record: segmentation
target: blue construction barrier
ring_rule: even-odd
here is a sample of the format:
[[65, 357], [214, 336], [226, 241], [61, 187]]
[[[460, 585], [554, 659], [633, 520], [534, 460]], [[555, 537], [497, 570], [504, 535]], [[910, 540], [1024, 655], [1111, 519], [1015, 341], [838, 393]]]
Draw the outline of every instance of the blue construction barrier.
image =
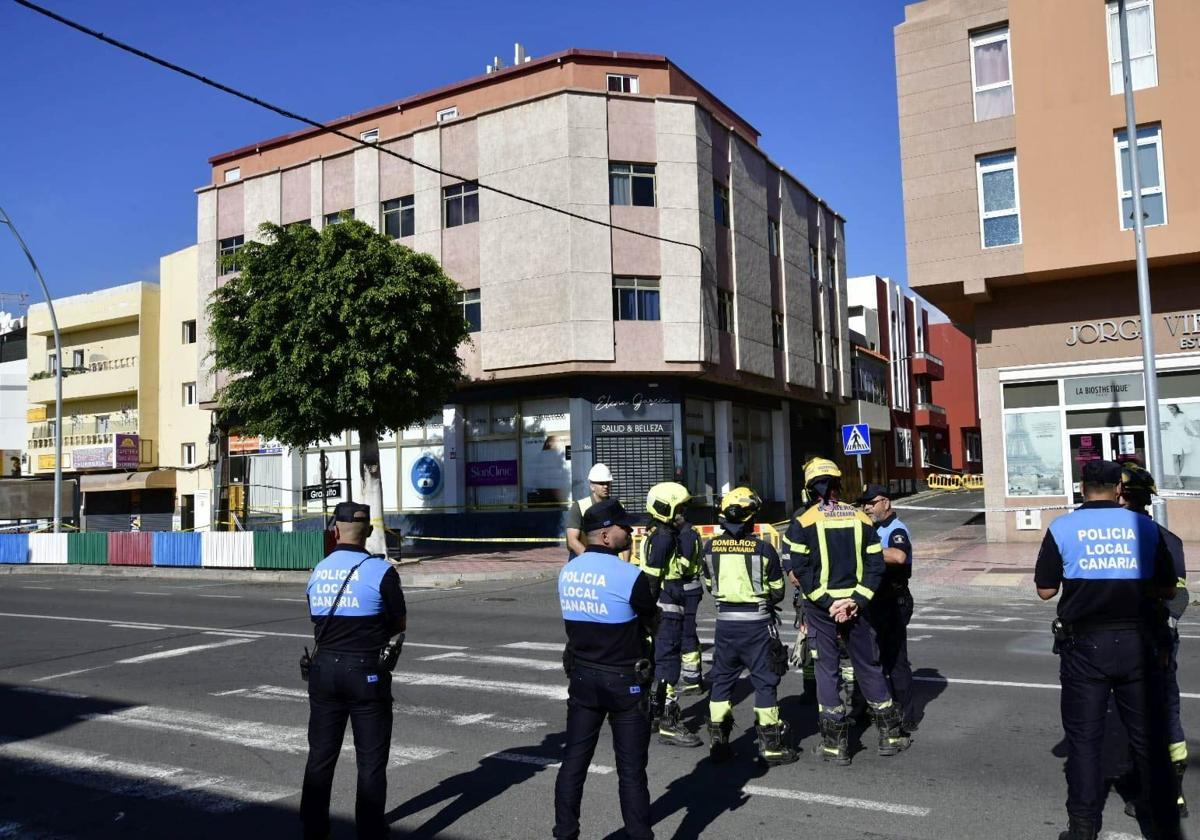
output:
[[29, 560], [28, 534], [0, 534], [0, 564], [27, 564]]
[[199, 567], [201, 563], [201, 552], [202, 534], [195, 532], [157, 532], [153, 534], [152, 559], [153, 566], [186, 567]]

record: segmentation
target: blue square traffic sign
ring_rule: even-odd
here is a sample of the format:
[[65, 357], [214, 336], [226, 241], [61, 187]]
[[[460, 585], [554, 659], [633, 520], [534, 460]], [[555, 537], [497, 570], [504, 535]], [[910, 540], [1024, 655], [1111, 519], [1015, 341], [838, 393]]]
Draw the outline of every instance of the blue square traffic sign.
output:
[[870, 432], [867, 424], [851, 424], [842, 426], [842, 437], [844, 453], [848, 455], [860, 455], [871, 454]]

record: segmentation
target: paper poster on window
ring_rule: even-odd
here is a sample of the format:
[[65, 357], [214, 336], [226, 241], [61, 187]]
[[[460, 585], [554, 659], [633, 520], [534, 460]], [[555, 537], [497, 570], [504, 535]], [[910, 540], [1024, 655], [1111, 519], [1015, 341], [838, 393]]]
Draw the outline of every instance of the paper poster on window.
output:
[[1005, 444], [1007, 471], [1007, 495], [1012, 496], [1055, 496], [1064, 494], [1064, 480], [1061, 418], [1058, 410], [1005, 415]]
[[1160, 423], [1165, 476], [1156, 484], [1163, 495], [1191, 495], [1200, 492], [1200, 402], [1182, 402], [1160, 401]]

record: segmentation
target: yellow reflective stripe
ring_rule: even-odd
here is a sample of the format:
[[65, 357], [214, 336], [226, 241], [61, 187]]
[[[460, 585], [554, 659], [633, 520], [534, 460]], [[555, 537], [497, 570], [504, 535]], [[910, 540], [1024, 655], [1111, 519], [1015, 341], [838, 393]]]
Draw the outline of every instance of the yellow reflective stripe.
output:
[[676, 695], [676, 690], [674, 685], [668, 683], [666, 686], [666, 697], [668, 700], [673, 699]]
[[820, 572], [819, 590], [823, 591], [828, 588], [830, 571], [830, 559], [827, 544], [825, 529], [819, 524], [817, 527], [817, 531], [820, 554], [821, 567]]
[[861, 525], [855, 528], [855, 543], [856, 565], [856, 571], [855, 580], [860, 583], [863, 579], [863, 529]]
[[821, 590], [824, 592], [835, 598], [843, 598], [850, 597], [856, 591], [855, 588], [845, 588], [843, 589], [829, 589]]
[[1187, 580], [1184, 578], [1178, 578], [1176, 584], [1177, 588], [1183, 589], [1187, 589]]
[[1187, 761], [1188, 757], [1188, 749], [1186, 741], [1170, 744], [1169, 750], [1170, 756], [1170, 760], [1173, 762]]
[[807, 597], [811, 600], [815, 602], [819, 600], [827, 593], [827, 589], [822, 586], [809, 593]]
[[866, 553], [882, 553], [884, 547], [880, 544], [872, 544], [866, 548]]
[[732, 701], [710, 701], [709, 706], [709, 716], [711, 721], [719, 723], [732, 715]]
[[780, 712], [778, 706], [767, 708], [761, 708], [755, 707], [754, 711], [757, 725], [764, 726], [776, 725], [780, 723]]
[[854, 592], [862, 595], [869, 600], [873, 597], [874, 591], [860, 584], [854, 587]]

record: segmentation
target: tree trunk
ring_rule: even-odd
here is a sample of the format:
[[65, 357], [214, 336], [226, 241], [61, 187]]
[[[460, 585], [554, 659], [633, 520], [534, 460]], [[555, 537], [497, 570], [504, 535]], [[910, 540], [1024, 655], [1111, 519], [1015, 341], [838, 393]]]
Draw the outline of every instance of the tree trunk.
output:
[[377, 433], [373, 430], [363, 430], [359, 429], [360, 457], [360, 482], [362, 502], [371, 507], [371, 523], [374, 529], [366, 544], [367, 550], [373, 554], [387, 554], [386, 546], [383, 491], [380, 472], [380, 460]]

